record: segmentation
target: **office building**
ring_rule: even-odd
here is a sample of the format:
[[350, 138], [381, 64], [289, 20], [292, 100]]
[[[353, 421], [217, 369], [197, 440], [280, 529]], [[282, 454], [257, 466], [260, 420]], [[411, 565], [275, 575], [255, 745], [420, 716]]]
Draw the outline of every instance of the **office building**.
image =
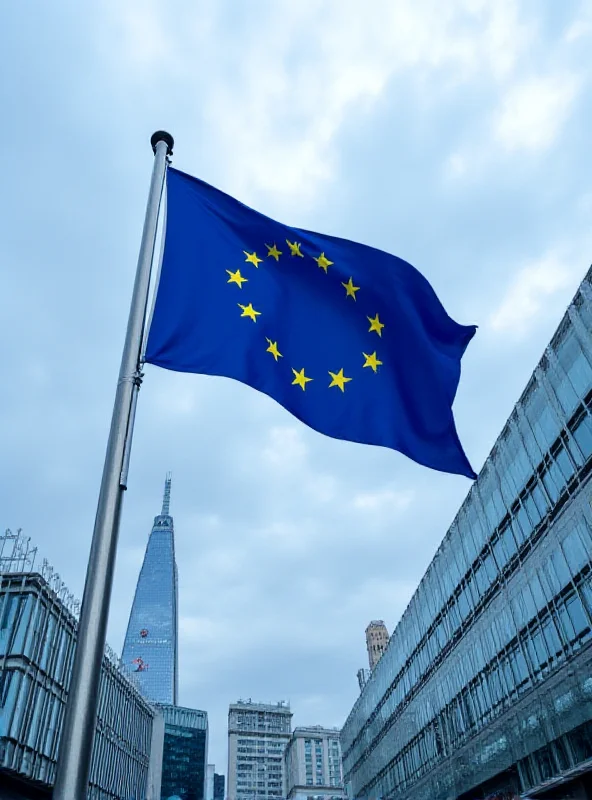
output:
[[528, 793], [529, 797], [568, 797], [589, 791], [592, 753], [592, 487], [592, 298], [592, 269], [587, 275], [419, 585], [342, 730], [343, 765], [348, 796], [405, 800], [472, 800], [492, 793]]
[[136, 589], [122, 653], [124, 664], [136, 674], [143, 693], [151, 702], [176, 705], [177, 701], [178, 669], [178, 588], [175, 556], [173, 519], [169, 512], [170, 506], [171, 476], [167, 475], [161, 513], [154, 519]]
[[[21, 533], [7, 532], [0, 537], [0, 776], [1, 796], [15, 798], [49, 797], [54, 782], [61, 729], [69, 685], [77, 630], [78, 605], [56, 573], [45, 560], [36, 569], [37, 551]], [[101, 669], [97, 726], [91, 762], [88, 800], [111, 800], [115, 797], [160, 799], [159, 762], [163, 744], [162, 720], [144, 698], [113, 652], [108, 647]]]
[[240, 701], [229, 706], [228, 727], [228, 773], [227, 800], [279, 800], [284, 797], [284, 750], [290, 738], [292, 714], [288, 703], [282, 702], [272, 704], [254, 703], [250, 700]]
[[339, 735], [339, 729], [326, 729], [320, 726], [296, 727], [287, 745], [284, 758], [285, 764], [285, 792], [287, 800], [343, 800], [346, 796], [343, 787], [343, 781]]
[[205, 800], [207, 795], [208, 718], [206, 712], [167, 704], [159, 704], [158, 708], [164, 717], [164, 747], [162, 759], [162, 777], [161, 796], [163, 800], [174, 798], [181, 800]]
[[366, 628], [366, 641], [370, 671], [372, 671], [386, 649], [389, 641], [389, 636], [384, 621], [380, 620], [372, 620]]
[[214, 775], [214, 800], [224, 800], [225, 796], [225, 775], [216, 773]]

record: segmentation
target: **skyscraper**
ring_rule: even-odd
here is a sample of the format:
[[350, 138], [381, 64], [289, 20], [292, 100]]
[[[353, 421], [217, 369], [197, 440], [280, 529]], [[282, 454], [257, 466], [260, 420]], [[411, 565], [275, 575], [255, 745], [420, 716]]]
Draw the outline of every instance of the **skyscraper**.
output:
[[290, 739], [292, 714], [289, 705], [283, 702], [272, 704], [254, 703], [249, 700], [231, 704], [229, 708], [228, 729], [228, 785], [227, 796], [228, 800], [278, 800], [284, 797], [284, 750]]
[[205, 711], [169, 705], [157, 705], [164, 717], [164, 745], [162, 763], [162, 775], [161, 796], [162, 800], [207, 800], [208, 718]]
[[383, 620], [372, 620], [366, 628], [366, 640], [370, 670], [373, 670], [382, 655], [388, 646], [389, 638], [388, 631]]
[[592, 271], [591, 267], [558, 328], [391, 637], [391, 643], [376, 666], [343, 727], [341, 738], [345, 781], [349, 796], [406, 800], [459, 800], [505, 794], [544, 798], [592, 797], [592, 358]]
[[140, 687], [145, 696], [153, 702], [177, 705], [178, 599], [177, 568], [175, 559], [173, 518], [169, 515], [170, 505], [171, 477], [169, 473], [166, 479], [161, 513], [154, 520], [137, 585], [125, 639], [122, 658], [125, 665], [136, 673]]

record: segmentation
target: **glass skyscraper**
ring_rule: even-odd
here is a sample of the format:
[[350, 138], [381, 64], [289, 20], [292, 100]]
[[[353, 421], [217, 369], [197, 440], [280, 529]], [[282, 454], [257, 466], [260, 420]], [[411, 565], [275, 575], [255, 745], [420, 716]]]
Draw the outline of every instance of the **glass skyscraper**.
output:
[[592, 268], [585, 278], [395, 630], [386, 649], [350, 713], [341, 734], [345, 779], [349, 797], [407, 800], [471, 800], [505, 792], [536, 797], [590, 797], [592, 760]]
[[170, 506], [171, 476], [167, 475], [161, 512], [154, 520], [137, 585], [124, 644], [122, 659], [125, 665], [135, 673], [144, 696], [152, 702], [176, 705], [178, 680], [177, 654], [178, 646], [178, 593], [177, 568], [175, 558], [173, 517], [169, 514]]
[[165, 724], [161, 793], [162, 800], [206, 800], [206, 775], [208, 744], [208, 723], [207, 712], [176, 706], [158, 705], [159, 710], [163, 713]]

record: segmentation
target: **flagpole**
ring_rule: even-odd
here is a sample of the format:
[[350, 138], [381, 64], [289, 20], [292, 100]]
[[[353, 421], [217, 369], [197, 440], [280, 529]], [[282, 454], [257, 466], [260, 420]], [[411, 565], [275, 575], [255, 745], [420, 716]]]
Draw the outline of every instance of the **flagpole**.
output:
[[108, 617], [123, 495], [127, 481], [127, 466], [131, 444], [135, 406], [142, 376], [140, 360], [160, 204], [168, 157], [172, 152], [174, 141], [170, 134], [160, 131], [153, 134], [151, 142], [155, 156], [134, 286], [99, 496], [79, 622], [75, 654], [62, 730], [56, 777], [53, 795], [54, 800], [86, 800], [92, 751], [96, 724], [100, 675], [105, 647]]

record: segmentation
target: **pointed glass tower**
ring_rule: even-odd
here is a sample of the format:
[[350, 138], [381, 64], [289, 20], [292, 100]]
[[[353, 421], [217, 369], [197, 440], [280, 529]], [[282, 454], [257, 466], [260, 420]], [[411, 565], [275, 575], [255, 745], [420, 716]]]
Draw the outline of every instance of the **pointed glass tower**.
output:
[[175, 558], [173, 520], [169, 513], [170, 505], [171, 475], [167, 474], [161, 514], [155, 517], [138, 580], [124, 644], [122, 659], [127, 667], [135, 672], [144, 694], [150, 701], [177, 705], [177, 669], [178, 607], [177, 568]]

